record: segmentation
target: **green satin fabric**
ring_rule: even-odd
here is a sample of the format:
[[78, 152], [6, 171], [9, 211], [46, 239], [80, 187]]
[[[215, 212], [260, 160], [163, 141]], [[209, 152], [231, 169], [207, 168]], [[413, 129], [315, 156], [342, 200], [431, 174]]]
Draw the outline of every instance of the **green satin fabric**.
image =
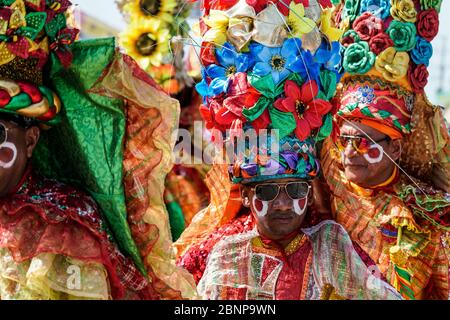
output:
[[185, 224], [184, 217], [181, 206], [180, 206], [178, 202], [174, 201], [173, 202], [167, 203], [166, 206], [167, 209], [169, 214], [169, 218], [171, 230], [171, 233], [173, 242], [175, 242], [181, 235], [185, 228]]
[[87, 92], [99, 78], [108, 65], [113, 61], [115, 50], [115, 38], [77, 41], [73, 46], [74, 59], [72, 65], [68, 69], [64, 69], [57, 59], [52, 59], [50, 71], [46, 73], [49, 77], [46, 82], [59, 96], [63, 105], [62, 120], [61, 124], [42, 134], [41, 140], [34, 154], [34, 165], [42, 174], [79, 187], [89, 192], [98, 204], [112, 234], [124, 254], [132, 258], [139, 269], [145, 274], [145, 269], [137, 247], [132, 237], [127, 218], [125, 195], [123, 184], [123, 141], [125, 133], [126, 117], [122, 100], [109, 98]]

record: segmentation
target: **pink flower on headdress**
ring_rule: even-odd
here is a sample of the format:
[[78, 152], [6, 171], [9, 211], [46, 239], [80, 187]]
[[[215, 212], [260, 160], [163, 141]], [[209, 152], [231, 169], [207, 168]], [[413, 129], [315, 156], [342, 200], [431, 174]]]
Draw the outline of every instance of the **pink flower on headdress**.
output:
[[310, 136], [312, 130], [322, 127], [322, 117], [332, 109], [332, 105], [327, 101], [321, 99], [317, 99], [318, 89], [317, 83], [313, 80], [310, 80], [302, 85], [301, 88], [294, 82], [290, 80], [287, 80], [284, 86], [285, 98], [281, 98], [275, 101], [274, 105], [276, 109], [285, 112], [289, 112], [293, 114], [296, 121], [296, 126], [295, 133], [298, 139], [303, 141]]

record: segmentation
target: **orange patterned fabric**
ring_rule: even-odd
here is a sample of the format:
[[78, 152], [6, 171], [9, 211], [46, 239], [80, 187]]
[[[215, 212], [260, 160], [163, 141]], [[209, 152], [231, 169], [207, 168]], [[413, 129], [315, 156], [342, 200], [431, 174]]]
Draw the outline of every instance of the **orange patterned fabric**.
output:
[[[342, 224], [351, 237], [370, 257], [377, 265], [380, 271], [390, 283], [394, 285], [395, 277], [394, 265], [405, 268], [411, 276], [411, 286], [415, 299], [449, 299], [449, 270], [448, 249], [444, 245], [443, 241], [445, 234], [423, 217], [417, 215], [416, 206], [407, 205], [399, 196], [410, 183], [408, 179], [401, 174], [398, 180], [389, 187], [376, 191], [366, 189], [362, 192], [352, 188], [351, 184], [347, 181], [343, 172], [340, 168], [337, 151], [329, 140], [324, 145], [322, 156], [322, 163], [324, 174], [332, 193], [332, 208], [335, 220]], [[394, 254], [389, 250], [397, 244], [399, 228], [401, 228], [400, 252]], [[448, 213], [448, 205], [440, 210], [442, 214]]]

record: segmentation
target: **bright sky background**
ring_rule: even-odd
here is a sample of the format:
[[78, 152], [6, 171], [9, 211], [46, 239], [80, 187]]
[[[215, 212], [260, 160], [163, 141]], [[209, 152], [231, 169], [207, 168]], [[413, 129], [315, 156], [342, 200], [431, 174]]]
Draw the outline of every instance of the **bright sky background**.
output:
[[[434, 54], [429, 67], [430, 75], [429, 84], [427, 87], [427, 92], [430, 98], [433, 103], [442, 103], [438, 97], [437, 92], [441, 84], [443, 92], [450, 96], [450, 8], [450, 0], [445, 0], [442, 4], [440, 15], [440, 31], [438, 35], [433, 41]], [[73, 4], [77, 4], [88, 14], [94, 16], [119, 30], [123, 30], [126, 25], [120, 13], [114, 0], [72, 0]]]

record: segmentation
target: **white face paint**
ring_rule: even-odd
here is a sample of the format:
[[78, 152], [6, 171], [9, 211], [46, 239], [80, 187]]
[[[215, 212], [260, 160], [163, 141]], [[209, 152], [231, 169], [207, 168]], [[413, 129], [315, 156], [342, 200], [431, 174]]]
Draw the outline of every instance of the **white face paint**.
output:
[[8, 162], [4, 162], [0, 160], [0, 167], [4, 169], [6, 169], [11, 168], [14, 164], [17, 158], [17, 149], [15, 145], [15, 144], [8, 142], [4, 142], [4, 143], [0, 145], [0, 152], [2, 148], [3, 149], [8, 149], [12, 150], [13, 154], [13, 155], [12, 159]]
[[371, 164], [375, 164], [381, 162], [381, 159], [382, 161], [384, 155], [384, 151], [383, 147], [377, 144], [373, 144], [369, 149], [378, 149], [379, 153], [379, 154], [377, 158], [374, 158], [370, 157], [368, 153], [366, 153], [363, 155], [367, 162], [368, 162]]
[[263, 217], [268, 213], [269, 203], [268, 201], [262, 201], [257, 199], [256, 196], [253, 196], [253, 201], [252, 199], [253, 207], [258, 217]]
[[[297, 215], [301, 216], [304, 214], [305, 214], [307, 206], [307, 199], [295, 199], [297, 200], [293, 200], [293, 205], [294, 211]], [[303, 207], [301, 207], [300, 202], [303, 201], [304, 201]]]

